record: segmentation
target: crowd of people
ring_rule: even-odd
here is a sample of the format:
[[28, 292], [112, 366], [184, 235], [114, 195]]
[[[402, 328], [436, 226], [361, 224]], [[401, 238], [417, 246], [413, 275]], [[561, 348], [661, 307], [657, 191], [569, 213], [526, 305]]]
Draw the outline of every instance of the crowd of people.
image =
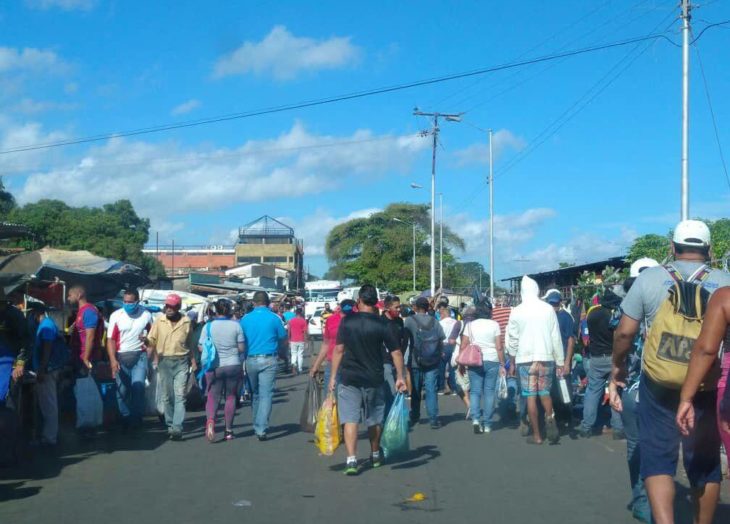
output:
[[[593, 438], [605, 423], [616, 440], [626, 439], [632, 515], [641, 522], [673, 523], [674, 483], [680, 450], [692, 491], [696, 523], [711, 523], [720, 496], [722, 444], [730, 448], [730, 350], [718, 355], [730, 342], [730, 274], [710, 266], [710, 233], [704, 222], [683, 221], [674, 229], [672, 262], [661, 264], [648, 258], [635, 261], [623, 286], [603, 287], [578, 319], [559, 290], [550, 288], [542, 296], [536, 282], [525, 275], [521, 283], [521, 302], [515, 307], [493, 306], [485, 296], [476, 296], [473, 304], [454, 307], [444, 298], [419, 297], [407, 305], [392, 294], [381, 301], [374, 286], [362, 285], [356, 301], [346, 300], [322, 313], [322, 344], [307, 371], [312, 378], [323, 374], [323, 394], [337, 402], [346, 447], [345, 474], [357, 475], [364, 466], [379, 467], [385, 460], [380, 446], [382, 427], [397, 393], [410, 399], [410, 427], [426, 422], [433, 431], [442, 428], [439, 406], [441, 395], [459, 395], [473, 434], [485, 435], [503, 427], [517, 427], [528, 445], [556, 444], [566, 434], [574, 438]], [[88, 378], [113, 380], [122, 431], [139, 432], [145, 410], [145, 384], [150, 369], [157, 370], [159, 407], [171, 440], [181, 440], [190, 389], [202, 386], [205, 393], [205, 437], [212, 442], [217, 439], [219, 405], [223, 404], [223, 441], [233, 440], [236, 408], [250, 395], [255, 437], [266, 442], [280, 357], [285, 356], [292, 375], [304, 373], [308, 326], [301, 303], [273, 307], [266, 292], [257, 292], [244, 308], [225, 298], [215, 301], [200, 319], [184, 313], [180, 296], [170, 293], [156, 318], [141, 303], [137, 290], [125, 290], [122, 305], [106, 321], [79, 285], [68, 290], [68, 300], [76, 309], [69, 345], [43, 307], [33, 309], [34, 333], [29, 337], [26, 318], [8, 302], [0, 302], [0, 316], [6, 352], [14, 352], [13, 380], [18, 381], [31, 370], [36, 375], [38, 407], [43, 418], [39, 444], [54, 447], [58, 438], [58, 387], [60, 371], [71, 358], [78, 385]], [[86, 416], [98, 399], [79, 390], [76, 397], [77, 429], [82, 437], [92, 437], [99, 423]], [[368, 462], [357, 461], [358, 425], [366, 424], [370, 443]], [[29, 349], [17, 341], [28, 335]]]

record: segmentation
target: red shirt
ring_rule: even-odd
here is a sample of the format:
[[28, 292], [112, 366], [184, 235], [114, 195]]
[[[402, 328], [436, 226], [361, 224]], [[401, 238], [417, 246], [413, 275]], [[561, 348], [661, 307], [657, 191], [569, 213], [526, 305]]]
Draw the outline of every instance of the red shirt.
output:
[[300, 316], [296, 316], [290, 320], [288, 324], [289, 328], [289, 338], [290, 342], [305, 342], [305, 335], [307, 331], [307, 323], [306, 319]]
[[341, 321], [343, 317], [342, 313], [338, 312], [328, 317], [323, 335], [323, 339], [328, 343], [327, 358], [328, 362], [332, 360], [333, 352], [336, 345], [337, 335]]

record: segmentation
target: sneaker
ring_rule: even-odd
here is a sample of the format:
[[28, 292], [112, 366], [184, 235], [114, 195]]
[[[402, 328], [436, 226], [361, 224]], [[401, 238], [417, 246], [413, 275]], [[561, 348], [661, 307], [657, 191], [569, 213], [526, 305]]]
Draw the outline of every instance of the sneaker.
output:
[[268, 438], [266, 433], [261, 433], [263, 434], [257, 434], [257, 437], [260, 442], [263, 442], [267, 440]]
[[585, 428], [581, 428], [579, 431], [578, 435], [582, 438], [590, 438], [592, 435], [592, 431], [590, 430], [586, 430]]
[[559, 440], [560, 436], [556, 421], [554, 415], [551, 417], [546, 417], [546, 421], [545, 426], [546, 434], [548, 441], [552, 444], [556, 444]]
[[620, 440], [625, 440], [626, 438], [626, 436], [624, 432], [622, 431], [615, 431], [612, 436], [613, 440], [617, 441]]
[[442, 427], [442, 423], [438, 420], [434, 420], [436, 421], [432, 421], [430, 425], [431, 429], [438, 429]]
[[182, 441], [182, 433], [178, 431], [171, 431], [169, 435], [169, 439], [172, 441]]
[[375, 453], [371, 453], [371, 466], [374, 468], [379, 468], [382, 464], [382, 452], [383, 451]]
[[354, 476], [358, 474], [358, 465], [356, 460], [354, 461], [349, 461], [346, 463], [346, 467], [344, 473], [345, 475], [350, 476]]
[[482, 432], [486, 434], [492, 433], [491, 432], [491, 427], [487, 425], [483, 425], [482, 428]]
[[215, 439], [215, 425], [213, 420], [209, 419], [206, 424], [206, 430], [205, 434], [208, 441], [212, 443]]
[[441, 390], [443, 391], [438, 391], [438, 396], [444, 396], [446, 394], [445, 391]]
[[483, 433], [484, 431], [483, 427], [478, 423], [474, 423], [472, 424], [473, 428], [473, 432], [478, 435]]
[[235, 438], [232, 430], [225, 430], [224, 437], [224, 438], [226, 441], [230, 441], [234, 439]]

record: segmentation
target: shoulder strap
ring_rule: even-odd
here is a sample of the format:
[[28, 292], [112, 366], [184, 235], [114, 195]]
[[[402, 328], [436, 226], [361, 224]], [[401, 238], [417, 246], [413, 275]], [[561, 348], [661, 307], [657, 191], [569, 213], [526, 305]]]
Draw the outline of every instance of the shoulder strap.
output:
[[689, 279], [690, 282], [702, 283], [707, 279], [711, 271], [711, 270], [707, 265], [703, 264], [700, 268], [697, 269]]
[[663, 266], [665, 269], [676, 283], [680, 283], [684, 280], [680, 273], [675, 267], [670, 264]]

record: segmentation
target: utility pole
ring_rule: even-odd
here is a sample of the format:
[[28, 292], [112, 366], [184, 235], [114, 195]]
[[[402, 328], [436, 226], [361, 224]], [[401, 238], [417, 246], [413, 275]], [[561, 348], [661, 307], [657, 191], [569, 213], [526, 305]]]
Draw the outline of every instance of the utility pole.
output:
[[462, 113], [457, 114], [453, 114], [434, 112], [423, 112], [416, 107], [413, 112], [414, 116], [433, 117], [433, 126], [430, 132], [433, 138], [432, 145], [432, 161], [431, 184], [431, 249], [430, 272], [430, 289], [432, 298], [435, 294], [435, 196], [436, 192], [435, 188], [436, 166], [436, 151], [438, 143], [438, 135], [440, 130], [438, 126], [438, 121], [439, 117], [443, 117], [447, 121], [460, 122]]
[[440, 219], [440, 253], [439, 257], [440, 261], [439, 278], [439, 287], [441, 292], [443, 293], [443, 193], [439, 193]]
[[175, 242], [173, 238], [172, 242], [171, 259], [171, 274], [174, 279], [174, 267], [175, 247]]
[[494, 305], [494, 192], [493, 159], [493, 133], [491, 128], [488, 132], [489, 136], [489, 211], [490, 209], [489, 243], [490, 259], [489, 263], [490, 283], [490, 302]]
[[416, 288], [416, 225], [414, 221], [412, 225], [413, 231], [413, 248], [412, 261], [413, 269], [412, 273], [413, 285], [413, 291], [415, 294]]
[[682, 86], [682, 145], [681, 168], [681, 220], [687, 220], [689, 217], [689, 39], [690, 35], [691, 5], [690, 0], [682, 0], [682, 12], [681, 16], [682, 20], [683, 46], [682, 45], [683, 57]]

